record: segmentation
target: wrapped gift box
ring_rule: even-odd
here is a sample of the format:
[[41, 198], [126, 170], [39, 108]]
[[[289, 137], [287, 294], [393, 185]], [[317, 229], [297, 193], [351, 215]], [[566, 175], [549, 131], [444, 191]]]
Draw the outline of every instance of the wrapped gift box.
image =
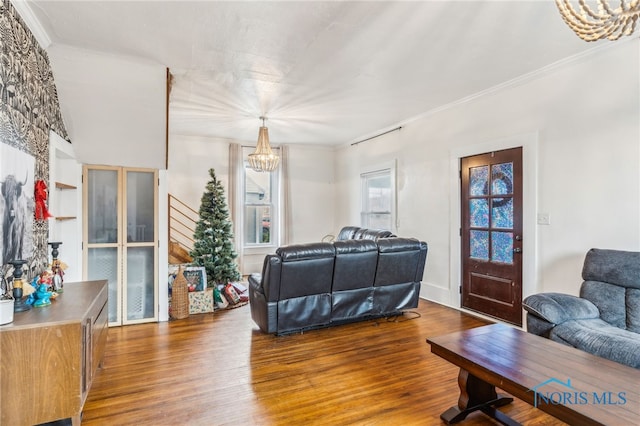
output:
[[[204, 291], [192, 292], [188, 292], [189, 304], [189, 314], [209, 313], [214, 311], [213, 302], [213, 289], [208, 289]], [[169, 311], [171, 308], [171, 297], [169, 297]]]
[[214, 311], [213, 296], [213, 289], [210, 288], [203, 291], [188, 292], [189, 300], [189, 314], [209, 313]]
[[[206, 273], [204, 267], [195, 267], [188, 264], [183, 264], [183, 273], [187, 281], [190, 288], [198, 291], [189, 291], [188, 295], [189, 301], [189, 314], [209, 313], [214, 311], [213, 294], [213, 289], [209, 288], [202, 291], [199, 291], [206, 287]], [[169, 265], [169, 274], [168, 278], [169, 288], [169, 309], [171, 306], [171, 299], [172, 285], [178, 271], [179, 265]]]

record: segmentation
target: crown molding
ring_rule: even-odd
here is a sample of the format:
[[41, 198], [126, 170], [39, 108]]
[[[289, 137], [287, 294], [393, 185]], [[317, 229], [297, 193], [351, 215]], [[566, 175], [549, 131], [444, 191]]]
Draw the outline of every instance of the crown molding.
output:
[[46, 50], [52, 43], [50, 38], [38, 19], [36, 17], [27, 0], [9, 0], [24, 21], [42, 48]]

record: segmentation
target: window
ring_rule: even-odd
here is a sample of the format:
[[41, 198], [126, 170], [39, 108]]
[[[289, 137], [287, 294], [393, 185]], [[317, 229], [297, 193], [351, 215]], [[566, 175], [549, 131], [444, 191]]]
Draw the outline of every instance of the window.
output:
[[392, 231], [395, 201], [394, 180], [391, 168], [372, 172], [364, 173], [361, 175], [362, 189], [362, 207], [361, 222], [363, 227], [377, 229], [382, 229]]
[[264, 172], [257, 172], [250, 168], [247, 159], [249, 154], [253, 152], [256, 148], [243, 148], [244, 180], [243, 200], [244, 212], [244, 242], [245, 246], [278, 245], [278, 212], [277, 193], [279, 172], [275, 171], [270, 173]]

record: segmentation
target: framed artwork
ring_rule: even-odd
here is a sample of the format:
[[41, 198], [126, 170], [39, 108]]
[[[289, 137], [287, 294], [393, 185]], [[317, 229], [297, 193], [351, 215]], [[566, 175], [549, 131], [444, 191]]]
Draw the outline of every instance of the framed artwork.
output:
[[35, 205], [34, 196], [34, 187], [35, 157], [4, 143], [0, 143], [0, 217], [2, 221], [0, 228], [0, 250], [2, 257], [2, 265], [6, 265], [10, 261], [16, 259], [29, 259], [34, 253], [33, 217]]
[[189, 291], [205, 291], [207, 284], [206, 271], [204, 267], [189, 266], [184, 269], [183, 273], [188, 283]]

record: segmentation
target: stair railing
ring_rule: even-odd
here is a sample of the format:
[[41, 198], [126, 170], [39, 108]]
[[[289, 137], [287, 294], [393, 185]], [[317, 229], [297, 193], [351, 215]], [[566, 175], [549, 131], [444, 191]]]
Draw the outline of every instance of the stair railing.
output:
[[188, 252], [192, 251], [194, 244], [193, 236], [196, 228], [196, 223], [199, 219], [199, 213], [179, 199], [171, 194], [168, 195], [169, 227], [169, 244], [173, 243], [177, 245]]

